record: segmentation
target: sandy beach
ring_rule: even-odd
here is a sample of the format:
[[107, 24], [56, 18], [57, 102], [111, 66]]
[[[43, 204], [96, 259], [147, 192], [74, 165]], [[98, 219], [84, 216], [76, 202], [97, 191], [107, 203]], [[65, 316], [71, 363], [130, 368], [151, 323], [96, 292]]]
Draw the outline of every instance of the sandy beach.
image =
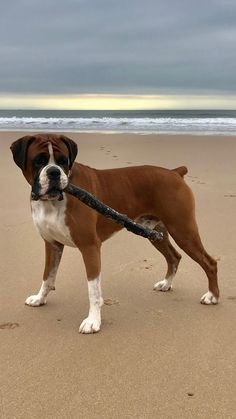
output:
[[76, 249], [66, 248], [58, 274], [55, 292], [50, 294], [47, 305], [39, 308], [24, 306], [26, 297], [36, 292], [41, 284], [44, 259], [44, 244], [33, 225], [30, 212], [29, 198], [30, 188], [12, 159], [9, 147], [11, 142], [25, 134], [21, 132], [0, 132], [1, 237], [0, 350], [0, 419], [31, 419], [35, 418], [58, 419], [89, 419], [220, 418], [236, 418], [236, 350], [236, 331], [234, 322], [236, 311], [236, 170], [235, 166], [236, 144], [234, 137], [212, 136], [175, 136], [120, 134], [66, 134], [78, 142], [79, 150], [77, 161], [98, 168], [107, 168], [131, 165], [150, 164], [171, 168], [186, 164], [189, 171], [185, 179], [195, 194], [197, 219], [202, 240], [208, 252], [218, 260], [221, 297], [219, 306], [201, 306], [200, 298], [207, 290], [207, 281], [204, 273], [196, 263], [181, 251], [182, 259], [172, 292], [166, 293], [152, 291], [153, 284], [164, 277], [166, 270], [165, 260], [146, 240], [125, 231], [120, 232], [103, 245], [102, 273], [104, 298], [108, 301], [102, 310], [102, 331], [90, 336], [78, 334], [79, 325], [86, 315], [88, 307], [86, 276], [81, 256]]

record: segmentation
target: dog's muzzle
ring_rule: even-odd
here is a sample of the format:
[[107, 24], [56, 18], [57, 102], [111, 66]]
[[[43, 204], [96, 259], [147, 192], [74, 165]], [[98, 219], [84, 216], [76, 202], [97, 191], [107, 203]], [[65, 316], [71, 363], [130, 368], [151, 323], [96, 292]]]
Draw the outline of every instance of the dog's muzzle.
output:
[[36, 178], [32, 187], [31, 196], [31, 200], [63, 200], [63, 191], [68, 184], [68, 178], [64, 171], [59, 166], [55, 165], [46, 165], [40, 172]]

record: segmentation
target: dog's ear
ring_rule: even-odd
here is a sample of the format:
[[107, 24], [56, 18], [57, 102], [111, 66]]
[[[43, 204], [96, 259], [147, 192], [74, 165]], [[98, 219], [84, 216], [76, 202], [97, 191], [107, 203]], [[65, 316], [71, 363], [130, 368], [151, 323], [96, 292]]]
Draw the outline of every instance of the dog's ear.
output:
[[72, 166], [77, 155], [78, 151], [78, 147], [76, 143], [72, 140], [65, 136], [61, 136], [63, 142], [64, 142], [67, 147], [69, 151], [69, 168], [70, 170]]
[[26, 168], [26, 163], [27, 151], [30, 144], [33, 140], [33, 137], [31, 136], [25, 136], [13, 142], [10, 148], [12, 152], [13, 156], [13, 158], [18, 167], [20, 167], [22, 171], [23, 170]]

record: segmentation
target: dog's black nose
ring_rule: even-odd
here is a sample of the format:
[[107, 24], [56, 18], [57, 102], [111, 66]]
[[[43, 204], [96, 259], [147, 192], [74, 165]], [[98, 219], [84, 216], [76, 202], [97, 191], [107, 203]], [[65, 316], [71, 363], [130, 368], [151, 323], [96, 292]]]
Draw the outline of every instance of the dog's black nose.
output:
[[47, 170], [47, 175], [49, 179], [55, 180], [59, 179], [60, 175], [60, 170], [56, 167], [49, 167]]

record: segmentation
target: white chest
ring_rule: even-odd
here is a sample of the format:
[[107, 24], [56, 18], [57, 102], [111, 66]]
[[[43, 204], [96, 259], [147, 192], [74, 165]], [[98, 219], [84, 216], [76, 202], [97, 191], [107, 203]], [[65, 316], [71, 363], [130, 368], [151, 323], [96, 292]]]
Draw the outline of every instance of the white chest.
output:
[[46, 240], [50, 242], [55, 241], [71, 247], [76, 247], [71, 237], [69, 229], [65, 222], [66, 198], [65, 195], [63, 201], [31, 201], [32, 215], [34, 223], [41, 236]]

